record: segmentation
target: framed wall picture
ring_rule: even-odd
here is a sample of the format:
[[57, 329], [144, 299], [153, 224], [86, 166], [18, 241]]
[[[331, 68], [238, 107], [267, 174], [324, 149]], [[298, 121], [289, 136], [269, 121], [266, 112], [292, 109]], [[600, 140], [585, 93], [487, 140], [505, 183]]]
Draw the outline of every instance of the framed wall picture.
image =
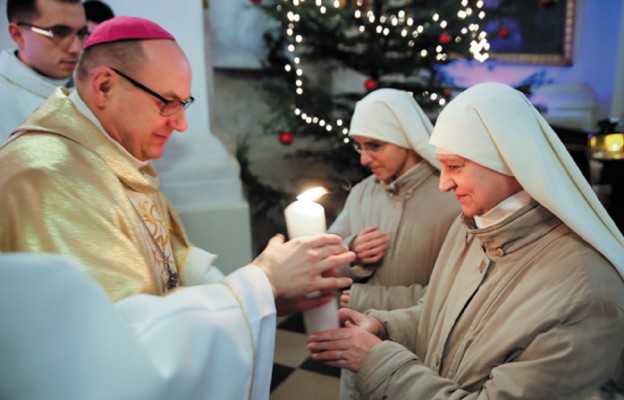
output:
[[487, 16], [484, 28], [488, 33], [488, 40], [491, 46], [490, 55], [491, 59], [515, 63], [553, 65], [572, 65], [575, 17], [576, 11], [576, 0], [484, 0], [484, 10]]

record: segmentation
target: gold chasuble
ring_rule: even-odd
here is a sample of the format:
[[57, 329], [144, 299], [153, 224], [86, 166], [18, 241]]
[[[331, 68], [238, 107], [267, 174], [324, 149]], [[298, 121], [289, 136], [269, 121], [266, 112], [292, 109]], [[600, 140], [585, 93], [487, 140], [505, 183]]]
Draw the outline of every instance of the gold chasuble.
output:
[[[169, 274], [164, 268], [172, 268], [172, 272], [183, 276], [183, 268], [191, 246], [175, 213], [165, 197], [159, 190], [159, 178], [151, 163], [137, 169], [129, 155], [117, 147], [109, 137], [78, 111], [65, 89], [59, 88], [13, 135], [11, 140], [0, 149], [0, 252], [44, 252], [68, 254], [77, 258], [88, 273], [99, 282], [114, 302], [137, 293], [162, 294], [166, 292]], [[159, 227], [146, 223], [147, 215], [158, 216]], [[166, 251], [167, 263], [163, 262], [162, 250]], [[153, 213], [144, 212], [153, 207]]]

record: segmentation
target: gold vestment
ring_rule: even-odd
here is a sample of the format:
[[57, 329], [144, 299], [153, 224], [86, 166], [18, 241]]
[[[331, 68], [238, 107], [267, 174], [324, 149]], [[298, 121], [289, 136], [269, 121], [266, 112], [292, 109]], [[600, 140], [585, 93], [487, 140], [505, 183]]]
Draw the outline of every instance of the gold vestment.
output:
[[28, 118], [7, 144], [0, 149], [0, 252], [44, 252], [68, 254], [77, 258], [88, 273], [99, 282], [114, 302], [137, 293], [162, 294], [158, 279], [149, 261], [150, 245], [142, 231], [144, 227], [133, 208], [126, 192], [127, 188], [141, 193], [150, 194], [168, 228], [178, 272], [183, 276], [185, 260], [191, 247], [179, 219], [166, 198], [159, 190], [159, 175], [150, 163], [138, 170], [130, 158], [116, 147], [111, 140], [74, 106], [66, 89], [58, 88], [46, 102]]

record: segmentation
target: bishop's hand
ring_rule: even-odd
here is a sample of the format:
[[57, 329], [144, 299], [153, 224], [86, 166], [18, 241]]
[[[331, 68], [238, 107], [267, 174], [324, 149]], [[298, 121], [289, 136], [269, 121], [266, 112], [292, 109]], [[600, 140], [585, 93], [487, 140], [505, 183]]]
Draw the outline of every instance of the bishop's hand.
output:
[[[350, 278], [339, 277], [336, 268], [354, 261], [356, 255], [344, 246], [339, 236], [330, 234], [321, 234], [312, 236], [296, 238], [286, 242], [282, 235], [277, 235], [272, 238], [265, 249], [252, 263], [257, 266], [265, 272], [272, 286], [275, 297], [282, 302], [289, 299], [302, 302], [302, 297], [311, 292], [329, 293], [334, 292], [338, 289], [348, 287], [352, 282]], [[322, 296], [320, 301], [330, 301]]]

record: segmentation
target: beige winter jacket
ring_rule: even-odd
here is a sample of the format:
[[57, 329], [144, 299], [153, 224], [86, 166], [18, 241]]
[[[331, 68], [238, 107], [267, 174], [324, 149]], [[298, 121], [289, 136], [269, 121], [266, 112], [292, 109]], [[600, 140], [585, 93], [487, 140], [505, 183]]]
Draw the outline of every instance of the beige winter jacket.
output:
[[389, 245], [379, 266], [367, 268], [346, 266], [340, 271], [345, 275], [357, 279], [373, 274], [366, 283], [354, 284], [351, 289], [349, 307], [356, 310], [364, 311], [369, 308], [384, 309], [404, 308], [414, 305], [424, 293], [424, 287], [429, 281], [438, 253], [450, 226], [460, 213], [459, 206], [452, 193], [443, 193], [438, 190], [439, 172], [429, 164], [423, 161], [412, 168], [396, 180], [388, 185], [381, 183], [372, 175], [353, 187], [347, 199], [344, 210], [330, 228], [329, 232], [340, 235], [347, 246], [363, 228], [370, 226], [376, 226], [389, 235]]
[[443, 247], [426, 295], [418, 306], [405, 310], [369, 312], [384, 323], [391, 339], [375, 346], [362, 363], [355, 382], [366, 399], [559, 399], [583, 398], [610, 379], [616, 379], [621, 372], [621, 357], [624, 346], [624, 282], [612, 265], [602, 256], [542, 206], [533, 203], [496, 225], [478, 230], [466, 219], [453, 225]]

